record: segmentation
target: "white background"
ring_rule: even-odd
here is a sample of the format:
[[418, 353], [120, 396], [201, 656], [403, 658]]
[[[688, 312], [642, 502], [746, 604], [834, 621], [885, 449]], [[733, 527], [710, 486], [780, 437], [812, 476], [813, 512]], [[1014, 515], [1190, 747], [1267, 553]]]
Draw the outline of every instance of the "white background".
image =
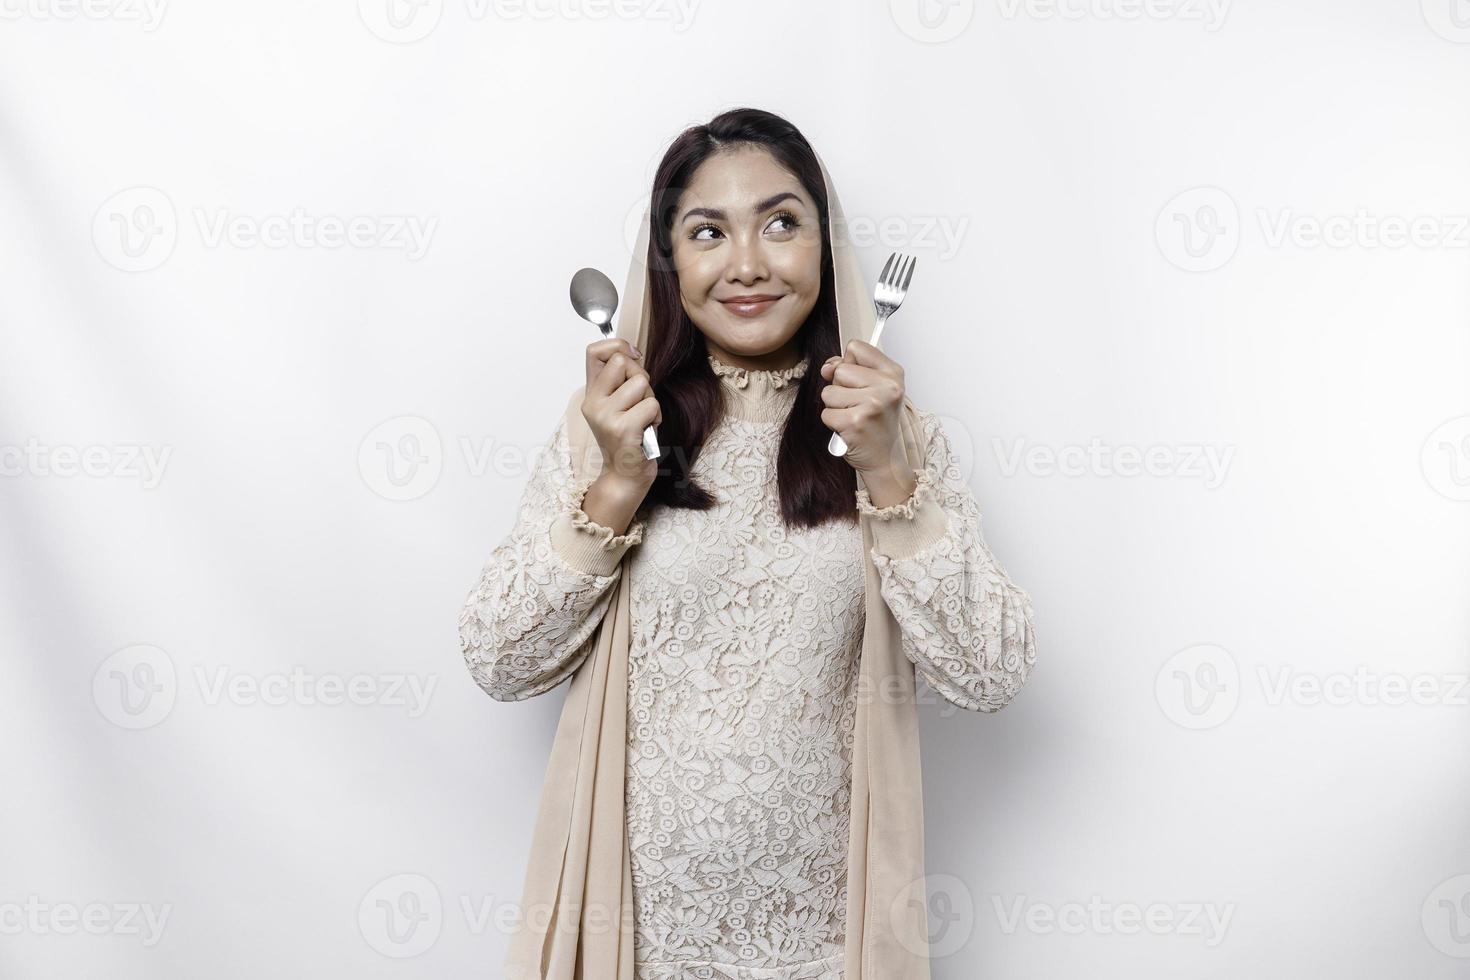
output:
[[[493, 703], [468, 678], [455, 635], [460, 604], [497, 539], [596, 337], [565, 299], [571, 273], [592, 264], [623, 284], [632, 216], [677, 131], [739, 104], [776, 110], [802, 128], [832, 169], [871, 278], [893, 248], [919, 256], [910, 296], [883, 339], [919, 405], [943, 416], [985, 513], [988, 544], [1034, 601], [1040, 658], [1029, 686], [998, 716], [924, 709], [924, 751], [935, 978], [1461, 977], [1470, 963], [1470, 690], [1470, 389], [1469, 4], [1457, 2], [1119, 0], [814, 3], [631, 0], [620, 7], [426, 0], [390, 21], [386, 1], [234, 4], [0, 0], [0, 495], [4, 686], [0, 688], [0, 973], [7, 977], [498, 977], [561, 692], [520, 705]], [[261, 243], [297, 208], [303, 232]]]

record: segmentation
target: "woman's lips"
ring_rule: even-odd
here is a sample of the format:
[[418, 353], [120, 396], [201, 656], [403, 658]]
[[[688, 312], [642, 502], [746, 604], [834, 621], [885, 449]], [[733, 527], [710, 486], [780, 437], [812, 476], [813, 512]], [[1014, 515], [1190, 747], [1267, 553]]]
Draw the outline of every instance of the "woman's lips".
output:
[[776, 304], [783, 297], [771, 297], [763, 299], [740, 299], [721, 301], [731, 313], [737, 316], [748, 318], [759, 316]]

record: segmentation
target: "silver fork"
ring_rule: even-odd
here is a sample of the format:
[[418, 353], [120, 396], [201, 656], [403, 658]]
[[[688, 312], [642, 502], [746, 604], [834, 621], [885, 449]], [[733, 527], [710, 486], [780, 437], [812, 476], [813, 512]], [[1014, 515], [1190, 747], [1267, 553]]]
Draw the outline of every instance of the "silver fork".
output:
[[[874, 299], [877, 316], [875, 327], [869, 343], [876, 347], [888, 318], [899, 306], [905, 297], [916, 261], [915, 257], [896, 252], [890, 254], [875, 286]], [[834, 431], [828, 445], [828, 453], [835, 456], [844, 456], [849, 448], [840, 435]]]

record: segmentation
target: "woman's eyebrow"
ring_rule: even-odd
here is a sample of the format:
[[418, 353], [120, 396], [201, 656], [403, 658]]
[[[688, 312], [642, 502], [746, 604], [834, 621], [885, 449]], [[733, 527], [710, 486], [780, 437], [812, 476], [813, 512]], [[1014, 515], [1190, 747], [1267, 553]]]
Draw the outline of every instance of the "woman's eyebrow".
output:
[[[779, 203], [789, 198], [800, 201], [799, 195], [788, 191], [779, 193], [756, 204], [752, 209], [752, 214], [759, 214], [770, 209]], [[727, 214], [723, 209], [701, 208], [691, 208], [680, 218], [681, 222], [691, 217], [704, 217], [714, 220], [726, 220]]]

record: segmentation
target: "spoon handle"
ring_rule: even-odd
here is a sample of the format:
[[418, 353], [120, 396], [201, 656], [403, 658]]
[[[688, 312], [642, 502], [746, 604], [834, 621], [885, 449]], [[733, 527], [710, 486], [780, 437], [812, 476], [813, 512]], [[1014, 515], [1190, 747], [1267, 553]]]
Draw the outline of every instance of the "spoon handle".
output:
[[[645, 459], [654, 459], [659, 457], [661, 453], [656, 434], [655, 426], [651, 424], [645, 427], [642, 436], [642, 451]], [[604, 339], [616, 336], [609, 317], [596, 324]]]

